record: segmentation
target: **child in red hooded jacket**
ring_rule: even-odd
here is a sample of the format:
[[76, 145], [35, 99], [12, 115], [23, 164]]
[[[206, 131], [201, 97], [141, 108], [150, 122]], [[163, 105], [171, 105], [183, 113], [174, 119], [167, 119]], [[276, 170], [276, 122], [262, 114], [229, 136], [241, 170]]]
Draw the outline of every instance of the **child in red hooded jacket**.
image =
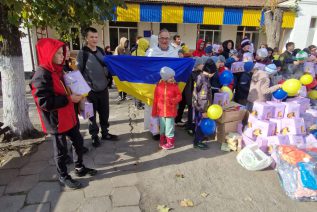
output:
[[80, 182], [72, 179], [70, 175], [68, 175], [66, 164], [67, 151], [66, 136], [71, 140], [73, 148], [75, 167], [75, 174], [80, 177], [87, 175], [85, 174], [94, 175], [98, 172], [94, 169], [86, 168], [83, 164], [83, 139], [77, 126], [76, 114], [74, 108], [74, 103], [78, 103], [82, 97], [75, 94], [69, 95], [65, 87], [63, 80], [63, 66], [66, 53], [65, 43], [49, 38], [45, 38], [40, 40], [39, 40], [36, 46], [39, 64], [30, 84], [33, 97], [39, 114], [42, 127], [44, 132], [51, 134], [53, 142], [55, 160], [59, 176], [60, 183], [72, 189], [76, 189], [81, 187]]
[[175, 127], [175, 118], [177, 115], [177, 104], [181, 101], [182, 97], [181, 93], [177, 84], [174, 79], [175, 73], [171, 68], [167, 67], [163, 67], [160, 72], [161, 78], [162, 78], [156, 86], [154, 94], [154, 98], [152, 112], [152, 117], [160, 117], [160, 147], [164, 149], [170, 149], [174, 148], [175, 139], [174, 135]]

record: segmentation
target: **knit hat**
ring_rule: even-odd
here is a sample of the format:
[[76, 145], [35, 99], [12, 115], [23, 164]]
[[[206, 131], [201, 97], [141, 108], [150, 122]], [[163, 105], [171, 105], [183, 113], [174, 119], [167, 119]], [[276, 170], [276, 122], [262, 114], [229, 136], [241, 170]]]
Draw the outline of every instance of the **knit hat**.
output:
[[203, 71], [210, 73], [210, 74], [215, 73], [217, 72], [217, 68], [216, 65], [212, 59], [208, 59], [205, 64], [203, 68]]
[[232, 65], [235, 61], [236, 62], [234, 58], [230, 57], [226, 60], [225, 65], [225, 67], [229, 68], [230, 70]]
[[258, 57], [259, 56], [261, 58], [266, 58], [268, 56], [268, 52], [266, 48], [262, 48], [258, 49], [256, 53]]
[[212, 48], [213, 50], [212, 46], [208, 46], [205, 48], [205, 52], [208, 54], [212, 53]]
[[308, 58], [308, 54], [304, 51], [299, 51], [296, 55], [296, 60], [306, 60]]
[[249, 61], [247, 62], [245, 62], [244, 65], [244, 71], [247, 72], [247, 73], [252, 71], [254, 67], [255, 64], [253, 62]]
[[211, 56], [210, 58], [212, 59], [214, 63], [217, 63], [218, 59], [218, 56]]
[[193, 58], [195, 59], [195, 63], [194, 67], [196, 67], [200, 65], [204, 64], [203, 59], [204, 58], [198, 57]]
[[250, 40], [248, 38], [244, 38], [241, 42], [241, 48], [243, 48], [248, 45], [251, 45]]
[[165, 66], [166, 67], [162, 67], [160, 71], [160, 75], [162, 79], [166, 81], [171, 78], [175, 76], [175, 72], [174, 70], [170, 68]]
[[270, 74], [274, 74], [277, 73], [277, 68], [275, 64], [270, 64], [265, 67], [265, 71]]
[[207, 60], [211, 58], [212, 57], [205, 56], [200, 57], [202, 58], [203, 63], [204, 65], [207, 61]]
[[225, 63], [226, 61], [225, 57], [221, 55], [219, 55], [217, 61], [217, 62], [221, 62]]

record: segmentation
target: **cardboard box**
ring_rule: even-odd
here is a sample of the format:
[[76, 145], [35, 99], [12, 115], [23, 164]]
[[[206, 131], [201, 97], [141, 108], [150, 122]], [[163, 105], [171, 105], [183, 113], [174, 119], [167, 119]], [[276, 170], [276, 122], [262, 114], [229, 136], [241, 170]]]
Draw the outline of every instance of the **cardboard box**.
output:
[[274, 118], [276, 119], [270, 119], [270, 121], [276, 123], [276, 126], [275, 135], [281, 135], [282, 133], [281, 134], [282, 130], [282, 119], [278, 119]]
[[284, 105], [285, 103], [286, 108], [285, 106], [284, 118], [300, 118], [300, 105], [294, 102], [283, 102]]
[[256, 142], [261, 150], [266, 153], [268, 150], [268, 142], [267, 138], [259, 137], [256, 139]]
[[253, 139], [249, 137], [244, 133], [242, 135], [243, 145], [246, 146], [251, 145], [255, 143], [255, 139]]
[[317, 110], [315, 109], [309, 109], [305, 111], [307, 112], [305, 113], [308, 113], [312, 115], [313, 117], [317, 118]]
[[219, 119], [215, 121], [218, 123], [226, 123], [236, 121], [242, 121], [244, 119], [246, 112], [246, 110], [242, 109], [241, 111], [240, 108], [232, 108], [230, 109], [228, 108], [224, 110], [223, 113], [222, 117]]
[[86, 101], [82, 103], [81, 104], [80, 108], [81, 106], [80, 114], [83, 119], [87, 119], [94, 116], [93, 104], [89, 102]]
[[275, 135], [276, 129], [276, 123], [268, 121], [258, 120], [255, 122], [254, 122], [252, 126], [253, 134], [254, 135], [257, 137], [266, 137]]
[[287, 102], [292, 103], [296, 103], [300, 105], [300, 114], [302, 114], [306, 112], [306, 110], [310, 109], [310, 99], [308, 98], [298, 97], [294, 97], [296, 98], [290, 98], [286, 100]]
[[228, 105], [230, 101], [229, 94], [230, 93], [224, 92], [222, 93], [215, 93], [214, 95], [213, 104], [217, 104], [223, 107]]
[[290, 144], [295, 146], [300, 149], [304, 149], [306, 148], [305, 141], [304, 137], [303, 136], [295, 135], [289, 135], [289, 138]]
[[268, 144], [267, 142], [268, 147], [268, 151], [271, 155], [274, 146], [281, 145], [288, 145], [290, 144], [289, 137], [287, 136], [279, 135], [277, 136], [273, 136], [267, 137]]
[[310, 113], [304, 113], [306, 114], [302, 114], [302, 118], [304, 119], [306, 131], [308, 131], [312, 129], [313, 126], [317, 124], [317, 117], [315, 117]]
[[284, 118], [286, 119], [282, 119], [282, 127], [281, 134], [284, 135], [305, 135], [306, 133], [306, 128], [305, 123], [303, 118], [288, 119]]
[[254, 103], [251, 114], [252, 115], [256, 117], [261, 120], [270, 120], [268, 119], [273, 118], [274, 111], [274, 107], [273, 106], [263, 102], [254, 102]]
[[313, 136], [315, 135], [310, 134], [309, 135], [305, 137], [305, 140], [306, 148], [317, 148], [317, 139]]
[[253, 140], [253, 143], [256, 139], [258, 137], [254, 135], [253, 130], [252, 128], [246, 127], [243, 132], [244, 135]]
[[231, 132], [237, 132], [238, 125], [242, 122], [240, 121], [232, 121], [234, 122], [230, 122], [219, 124], [218, 122], [217, 127], [217, 141], [220, 142], [225, 142], [226, 138], [226, 135]]
[[244, 62], [234, 62], [231, 67], [232, 74], [233, 73], [245, 72], [244, 71]]
[[267, 104], [272, 105], [274, 107], [273, 118], [282, 118], [284, 117], [285, 107], [286, 107], [285, 104], [275, 102], [271, 101], [267, 101]]

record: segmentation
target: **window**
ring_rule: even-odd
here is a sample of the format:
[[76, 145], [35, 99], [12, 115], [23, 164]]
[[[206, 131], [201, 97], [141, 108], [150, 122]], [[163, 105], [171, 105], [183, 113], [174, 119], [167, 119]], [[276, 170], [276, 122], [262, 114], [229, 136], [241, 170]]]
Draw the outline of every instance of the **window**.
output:
[[310, 27], [311, 28], [317, 28], [317, 18], [311, 18]]
[[199, 39], [202, 39], [206, 42], [213, 43], [220, 43], [221, 41], [221, 26], [207, 25], [200, 25], [199, 28], [199, 36], [198, 34]]
[[44, 38], [48, 38], [48, 32], [46, 27], [44, 28], [37, 28], [36, 31], [37, 40]]
[[81, 44], [80, 46], [79, 30], [78, 28], [71, 28], [71, 33], [72, 37], [71, 44], [71, 50], [80, 50]]
[[118, 45], [119, 45], [120, 39], [122, 37], [126, 37], [130, 42], [130, 48], [136, 44], [136, 37], [138, 32], [137, 27], [137, 23], [131, 22], [110, 22], [109, 24], [110, 44], [111, 49], [113, 52]]
[[165, 29], [169, 30], [168, 31], [173, 33], [173, 32], [177, 33], [177, 24], [167, 23], [160, 23], [160, 30]]
[[237, 36], [236, 41], [236, 47], [239, 48], [240, 48], [240, 44], [244, 36], [245, 37], [246, 37], [250, 39], [250, 40], [253, 44], [255, 49], [257, 49], [258, 44], [259, 40], [259, 29], [256, 27], [250, 27], [238, 26]]

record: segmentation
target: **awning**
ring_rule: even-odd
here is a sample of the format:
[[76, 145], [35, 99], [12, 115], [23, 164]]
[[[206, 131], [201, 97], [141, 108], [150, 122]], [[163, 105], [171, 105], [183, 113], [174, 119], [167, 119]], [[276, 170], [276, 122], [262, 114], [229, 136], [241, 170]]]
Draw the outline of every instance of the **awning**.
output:
[[[217, 8], [211, 7], [189, 6], [164, 5], [156, 4], [140, 4], [126, 3], [127, 9], [120, 7], [116, 8], [117, 17], [114, 18], [115, 21], [128, 22], [149, 22], [172, 23], [191, 23], [211, 25], [231, 25], [248, 26], [259, 27], [264, 19], [263, 14], [260, 10], [252, 9], [230, 8]], [[295, 12], [284, 12], [282, 27], [284, 28], [293, 28], [295, 20]]]

